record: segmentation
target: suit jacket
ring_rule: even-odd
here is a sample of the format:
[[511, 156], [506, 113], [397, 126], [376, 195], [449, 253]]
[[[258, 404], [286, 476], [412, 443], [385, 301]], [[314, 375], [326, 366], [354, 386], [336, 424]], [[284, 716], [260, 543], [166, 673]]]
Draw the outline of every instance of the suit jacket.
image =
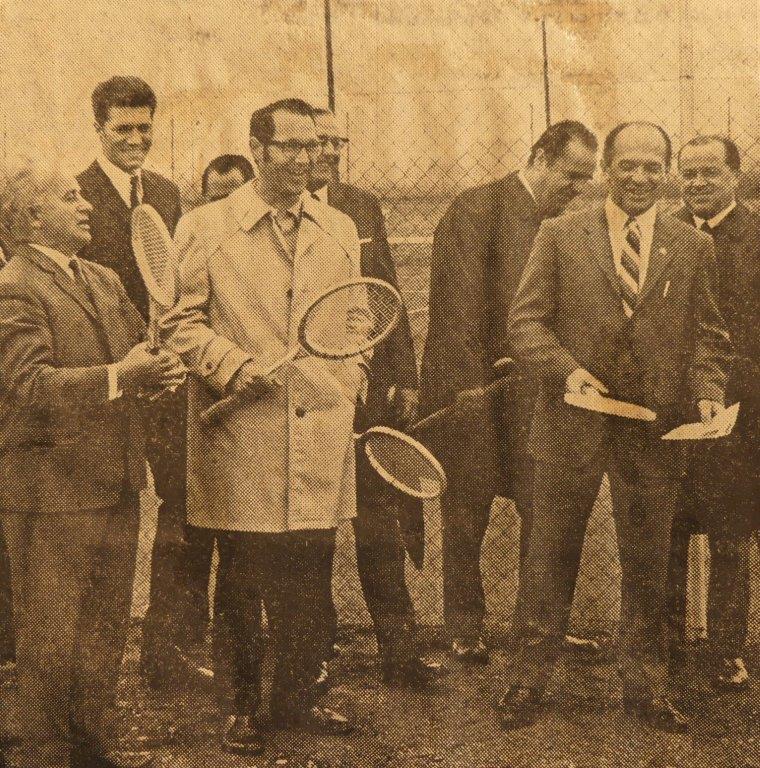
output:
[[[712, 291], [714, 260], [711, 239], [668, 214], [657, 214], [647, 276], [632, 318], [625, 317], [603, 205], [544, 222], [540, 230], [509, 315], [509, 339], [520, 360], [533, 369], [542, 382], [531, 431], [531, 450], [542, 460], [580, 466], [611, 440], [636, 456], [646, 450], [665, 450], [660, 435], [687, 415], [693, 421], [697, 399], [723, 399], [731, 350], [728, 334]], [[659, 415], [653, 426], [607, 417], [564, 404], [563, 397], [567, 376], [581, 366], [608, 385], [611, 395], [647, 406]]]
[[[729, 402], [742, 401], [737, 430], [753, 440], [760, 450], [760, 216], [740, 202], [713, 231], [716, 260], [716, 297], [734, 346], [734, 362], [728, 384], [727, 397]], [[688, 209], [682, 208], [675, 216], [690, 225], [695, 221]]]
[[122, 358], [142, 337], [145, 328], [137, 311], [128, 298], [118, 278], [110, 269], [82, 260], [83, 273], [89, 283], [91, 298], [48, 258], [30, 246], [15, 247], [12, 260], [0, 273], [0, 476], [0, 509], [30, 512], [57, 513], [99, 508], [117, 503], [124, 488], [138, 491], [145, 483], [144, 435], [136, 403], [124, 397], [108, 401], [107, 365]]
[[[459, 391], [484, 384], [492, 378], [491, 366], [498, 357], [514, 354], [505, 342], [507, 313], [521, 277], [540, 223], [540, 217], [534, 201], [515, 172], [497, 181], [462, 193], [445, 213], [435, 231], [431, 267], [430, 322], [421, 365], [421, 411], [428, 412], [447, 406]], [[508, 497], [513, 495], [511, 475], [502, 471], [513, 464], [499, 435], [505, 428], [503, 414], [517, 415], [531, 410], [534, 386], [524, 372], [516, 372], [512, 393], [495, 399], [465, 424], [452, 425], [438, 449], [448, 472], [462, 472]]]
[[[117, 273], [130, 299], [147, 321], [149, 304], [147, 293], [133, 254], [131, 243], [130, 210], [98, 162], [94, 162], [77, 177], [83, 195], [93, 207], [90, 219], [92, 240], [80, 253], [84, 258], [109, 267]], [[181, 215], [180, 192], [174, 183], [152, 171], [142, 170], [143, 202], [155, 208], [172, 234]]]
[[[367, 407], [357, 410], [357, 428], [364, 429], [371, 425], [387, 423], [389, 417], [387, 396], [391, 387], [418, 389], [417, 365], [408, 317], [405, 310], [399, 324], [384, 342], [375, 347], [370, 367]], [[327, 204], [350, 216], [356, 226], [360, 242], [360, 266], [362, 276], [380, 278], [399, 289], [397, 274], [387, 236], [384, 217], [378, 199], [368, 192], [344, 183], [328, 185]]]
[[[418, 374], [412, 334], [405, 309], [399, 324], [386, 340], [375, 347], [370, 364], [366, 405], [357, 404], [355, 426], [356, 432], [361, 432], [374, 425], [391, 423], [388, 397], [392, 387], [418, 389]], [[328, 185], [327, 203], [349, 216], [356, 225], [360, 243], [360, 267], [362, 276], [382, 279], [399, 289], [397, 274], [387, 236], [385, 221], [379, 201], [370, 193], [348, 184], [339, 183]], [[417, 567], [422, 567], [424, 556], [424, 515], [421, 501], [405, 497], [399, 500], [398, 513], [402, 535], [409, 555]], [[371, 494], [374, 487], [384, 482], [371, 467], [360, 450], [357, 454], [357, 488], [360, 498], [363, 493]]]

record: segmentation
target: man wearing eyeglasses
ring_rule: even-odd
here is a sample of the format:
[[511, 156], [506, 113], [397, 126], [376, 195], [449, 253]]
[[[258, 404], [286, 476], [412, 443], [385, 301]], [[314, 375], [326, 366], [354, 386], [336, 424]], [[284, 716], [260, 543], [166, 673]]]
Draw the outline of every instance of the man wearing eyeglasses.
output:
[[[214, 629], [214, 663], [221, 707], [229, 716], [221, 744], [226, 752], [255, 755], [265, 747], [254, 718], [261, 704], [261, 662], [263, 653], [259, 599], [264, 598], [275, 657], [269, 709], [276, 724], [296, 724], [319, 733], [345, 734], [351, 727], [346, 717], [321, 705], [316, 681], [327, 640], [328, 629], [321, 598], [329, 587], [337, 524], [355, 515], [354, 405], [365, 379], [357, 360], [333, 361], [299, 357], [274, 376], [265, 373], [297, 340], [298, 323], [309, 305], [330, 286], [359, 276], [359, 244], [355, 225], [348, 217], [316, 200], [306, 192], [311, 166], [321, 153], [311, 107], [299, 99], [285, 99], [259, 109], [250, 118], [250, 146], [260, 175], [223, 199], [198, 208], [181, 220], [176, 235], [180, 256], [180, 300], [164, 323], [169, 346], [183, 357], [195, 375], [188, 399], [188, 519], [191, 525], [213, 530], [220, 550], [219, 588], [226, 591]], [[216, 423], [205, 428], [198, 415], [218, 397], [238, 394], [238, 406]]]
[[[418, 657], [414, 628], [414, 610], [405, 579], [405, 550], [399, 531], [399, 521], [408, 541], [411, 556], [418, 566], [422, 563], [424, 540], [421, 501], [408, 499], [383, 481], [370, 466], [362, 450], [357, 452], [357, 516], [354, 520], [357, 566], [363, 593], [374, 626], [385, 681], [392, 685], [426, 687], [439, 670]], [[382, 279], [398, 288], [398, 281], [386, 232], [384, 217], [378, 200], [366, 191], [340, 181], [340, 159], [347, 141], [333, 113], [325, 109], [316, 109], [315, 114], [317, 132], [322, 143], [322, 154], [313, 165], [309, 187], [315, 197], [348, 215], [356, 223], [361, 245], [361, 272], [363, 276]], [[372, 426], [387, 425], [404, 428], [415, 420], [417, 408], [417, 367], [408, 319], [405, 314], [399, 325], [387, 340], [376, 347], [371, 361], [366, 405], [357, 407], [355, 430], [361, 432]], [[325, 595], [325, 609], [335, 619], [332, 593]]]

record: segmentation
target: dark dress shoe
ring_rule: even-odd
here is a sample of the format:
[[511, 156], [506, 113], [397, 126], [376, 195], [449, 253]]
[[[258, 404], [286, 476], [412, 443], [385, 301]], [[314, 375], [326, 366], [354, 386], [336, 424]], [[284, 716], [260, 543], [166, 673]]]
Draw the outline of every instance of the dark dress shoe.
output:
[[537, 719], [544, 707], [542, 694], [533, 689], [517, 686], [512, 686], [496, 703], [496, 708], [500, 716], [500, 725], [503, 730], [514, 730], [532, 725]]
[[257, 756], [264, 752], [265, 746], [260, 731], [249, 715], [233, 715], [228, 720], [222, 737], [221, 748], [224, 752], [241, 756]]
[[451, 651], [453, 658], [465, 664], [484, 665], [488, 664], [490, 659], [489, 651], [481, 637], [473, 639], [465, 638], [455, 638], [452, 643]]
[[440, 664], [427, 661], [418, 657], [414, 657], [403, 663], [383, 663], [383, 679], [386, 684], [395, 686], [422, 689], [426, 688], [446, 674], [447, 670]]
[[728, 691], [739, 692], [746, 689], [749, 684], [749, 674], [742, 658], [726, 658], [721, 660], [719, 667], [714, 680], [715, 687]]
[[271, 707], [272, 720], [278, 725], [282, 727], [296, 726], [313, 733], [320, 735], [346, 735], [353, 731], [354, 725], [346, 716], [336, 711], [320, 705], [314, 705], [305, 710], [296, 710], [282, 709], [278, 707]]
[[651, 699], [641, 700], [624, 700], [624, 709], [655, 729], [673, 733], [685, 733], [688, 729], [688, 718], [682, 713], [665, 697], [656, 697]]
[[71, 768], [151, 768], [156, 765], [152, 752], [140, 751], [114, 750], [104, 754], [98, 754], [86, 750], [73, 748], [71, 755]]

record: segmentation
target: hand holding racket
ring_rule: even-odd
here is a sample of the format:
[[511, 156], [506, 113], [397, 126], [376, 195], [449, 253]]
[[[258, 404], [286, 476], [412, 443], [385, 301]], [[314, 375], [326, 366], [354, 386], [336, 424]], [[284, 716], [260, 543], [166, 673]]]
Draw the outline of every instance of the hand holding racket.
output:
[[[389, 335], [399, 321], [402, 311], [402, 299], [397, 290], [382, 280], [371, 278], [359, 278], [333, 286], [317, 298], [307, 309], [299, 324], [298, 333], [299, 344], [290, 349], [286, 355], [264, 370], [258, 370], [257, 375], [263, 380], [269, 378], [285, 365], [302, 356], [310, 355], [322, 359], [341, 360], [364, 354]], [[245, 401], [245, 387], [238, 393], [234, 393], [218, 401], [200, 414], [199, 421], [202, 426], [211, 425]]]

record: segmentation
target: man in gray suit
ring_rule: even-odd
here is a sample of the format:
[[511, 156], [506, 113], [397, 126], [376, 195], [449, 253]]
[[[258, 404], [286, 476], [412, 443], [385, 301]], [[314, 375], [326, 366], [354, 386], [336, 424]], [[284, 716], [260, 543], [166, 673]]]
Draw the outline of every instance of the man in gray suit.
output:
[[[521, 647], [513, 668], [514, 682], [499, 702], [502, 728], [524, 727], [536, 719], [568, 622], [586, 527], [604, 473], [609, 477], [622, 572], [621, 649], [624, 707], [654, 727], [682, 733], [688, 722], [667, 698], [665, 599], [671, 526], [676, 509], [682, 462], [673, 443], [661, 441], [662, 434], [683, 419], [708, 421], [722, 409], [731, 344], [712, 292], [713, 247], [710, 239], [673, 217], [657, 212], [656, 200], [671, 161], [671, 140], [660, 127], [646, 122], [619, 125], [606, 138], [602, 159], [610, 191], [604, 205], [543, 223], [509, 314], [509, 342], [518, 359], [533, 370], [541, 382], [529, 443], [537, 461], [534, 489], [534, 522], [526, 569], [526, 618]], [[563, 401], [564, 392], [605, 394], [652, 408], [659, 416], [654, 423], [622, 419], [572, 407]]]

